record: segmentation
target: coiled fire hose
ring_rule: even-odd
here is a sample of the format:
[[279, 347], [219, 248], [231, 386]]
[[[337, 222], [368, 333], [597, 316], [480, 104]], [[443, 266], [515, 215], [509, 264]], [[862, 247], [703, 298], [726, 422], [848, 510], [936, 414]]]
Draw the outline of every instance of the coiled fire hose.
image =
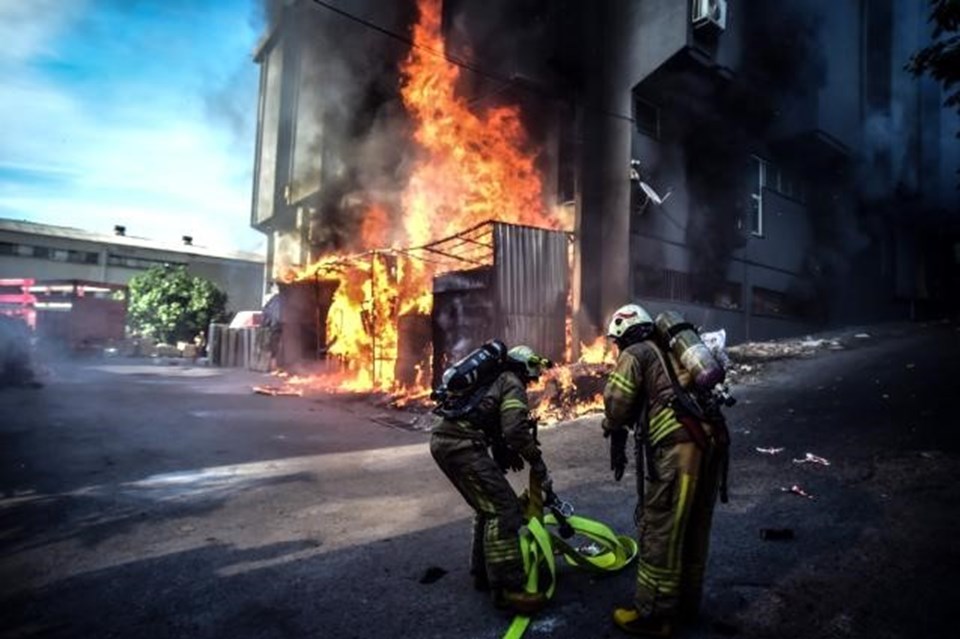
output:
[[[526, 504], [527, 523], [520, 531], [520, 544], [526, 577], [525, 590], [530, 593], [542, 593], [548, 600], [552, 598], [556, 585], [557, 569], [555, 555], [562, 555], [567, 564], [598, 573], [610, 573], [618, 571], [630, 564], [637, 554], [637, 541], [631, 537], [617, 534], [605, 524], [586, 518], [572, 515], [572, 506], [558, 501], [554, 495], [549, 496], [548, 504], [550, 512], [544, 513], [544, 501], [539, 479], [531, 472], [529, 489], [520, 497]], [[503, 639], [520, 639], [530, 624], [531, 616], [517, 615], [513, 619]], [[586, 553], [580, 548], [573, 547], [564, 540], [576, 535], [592, 540], [593, 551]], [[551, 531], [549, 527], [556, 527], [559, 535]]]

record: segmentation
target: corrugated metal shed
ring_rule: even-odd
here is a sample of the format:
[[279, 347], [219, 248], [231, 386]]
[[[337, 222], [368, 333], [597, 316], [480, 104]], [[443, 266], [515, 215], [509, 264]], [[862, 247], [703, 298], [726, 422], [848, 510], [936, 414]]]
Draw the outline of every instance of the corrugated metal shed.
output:
[[544, 229], [500, 223], [492, 223], [492, 266], [449, 272], [435, 278], [433, 315], [434, 381], [438, 382], [443, 369], [490, 338], [502, 339], [509, 347], [525, 343], [539, 353], [556, 360], [563, 359], [566, 345], [566, 324], [569, 282], [568, 241], [566, 233]]
[[556, 360], [562, 359], [565, 348], [565, 330], [569, 284], [568, 241], [565, 233], [536, 228], [496, 223], [494, 227], [494, 277], [495, 315], [499, 334], [508, 345], [527, 344], [537, 352]]

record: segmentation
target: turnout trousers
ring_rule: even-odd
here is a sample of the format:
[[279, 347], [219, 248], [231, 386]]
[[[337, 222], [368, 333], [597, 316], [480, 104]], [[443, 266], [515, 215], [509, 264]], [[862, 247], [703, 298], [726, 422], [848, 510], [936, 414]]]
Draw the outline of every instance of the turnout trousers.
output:
[[454, 437], [435, 432], [431, 437], [431, 453], [437, 464], [475, 512], [470, 570], [475, 577], [486, 576], [491, 587], [520, 592], [524, 579], [524, 573], [518, 533], [523, 521], [519, 500], [500, 468], [488, 453], [485, 445], [479, 441]]
[[643, 505], [638, 518], [639, 554], [635, 602], [638, 611], [645, 615], [676, 617], [691, 620], [697, 616], [701, 600], [704, 574], [708, 553], [711, 522], [720, 482], [721, 466], [720, 452], [708, 424], [704, 424], [708, 444], [702, 449], [690, 441], [674, 443], [663, 442], [654, 446], [651, 457], [654, 473], [648, 473], [644, 481]]

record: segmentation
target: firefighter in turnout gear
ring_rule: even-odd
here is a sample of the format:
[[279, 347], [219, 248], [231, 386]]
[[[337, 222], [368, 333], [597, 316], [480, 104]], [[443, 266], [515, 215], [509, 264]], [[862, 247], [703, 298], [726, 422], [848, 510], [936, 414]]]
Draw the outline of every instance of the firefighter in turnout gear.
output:
[[693, 406], [679, 378], [685, 370], [657, 332], [653, 319], [643, 308], [632, 303], [615, 311], [607, 332], [618, 346], [619, 358], [604, 390], [605, 418], [603, 424], [604, 436], [610, 440], [611, 468], [617, 481], [622, 478], [627, 461], [626, 448], [629, 428], [635, 429], [638, 502], [635, 517], [638, 526], [639, 546], [637, 581], [633, 605], [616, 608], [612, 617], [619, 628], [635, 636], [670, 637], [677, 622], [692, 621], [698, 616], [714, 504], [719, 490], [725, 491], [726, 428], [718, 409], [707, 414]]
[[460, 398], [445, 399], [435, 412], [443, 418], [432, 430], [431, 453], [437, 464], [475, 512], [470, 570], [476, 589], [491, 592], [498, 607], [513, 608], [517, 613], [528, 614], [538, 611], [547, 602], [543, 594], [525, 592], [523, 587], [525, 576], [518, 532], [524, 521], [521, 503], [505, 477], [506, 469], [521, 470], [525, 461], [541, 481], [545, 493], [552, 492], [552, 484], [535, 437], [535, 422], [530, 419], [526, 385], [540, 375], [542, 369], [553, 365], [546, 359], [538, 356], [528, 346], [518, 346], [507, 351], [501, 342], [493, 341], [488, 343], [447, 371], [438, 399], [443, 399], [447, 385], [456, 386], [454, 377], [470, 380]]

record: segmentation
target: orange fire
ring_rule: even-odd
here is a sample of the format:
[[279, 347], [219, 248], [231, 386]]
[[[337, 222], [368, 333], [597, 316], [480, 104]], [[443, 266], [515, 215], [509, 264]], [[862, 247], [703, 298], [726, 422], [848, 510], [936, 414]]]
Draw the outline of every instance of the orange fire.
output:
[[[468, 97], [456, 93], [461, 69], [441, 55], [446, 50], [441, 30], [441, 0], [418, 0], [419, 18], [413, 29], [413, 45], [401, 68], [401, 97], [414, 125], [414, 139], [421, 151], [401, 199], [400, 229], [409, 249], [451, 236], [487, 221], [499, 221], [558, 229], [569, 221], [569, 211], [546, 206], [542, 181], [536, 167], [537, 149], [533, 148], [521, 122], [520, 108], [514, 105], [492, 107], [478, 113], [469, 108]], [[384, 209], [375, 206], [366, 211], [361, 227], [360, 255], [329, 255], [292, 275], [295, 280], [319, 279], [339, 282], [326, 322], [328, 354], [343, 364], [337, 372], [314, 380], [313, 386], [353, 390], [399, 391], [394, 369], [398, 353], [398, 319], [406, 315], [431, 313], [433, 277], [443, 270], [437, 264], [412, 257], [410, 252], [391, 246], [389, 217]], [[413, 395], [423, 389], [402, 389]]]
[[589, 344], [580, 343], [580, 353], [579, 362], [587, 364], [613, 364], [616, 360], [616, 356], [613, 349], [610, 344], [609, 340], [604, 336], [600, 336], [593, 342]]

